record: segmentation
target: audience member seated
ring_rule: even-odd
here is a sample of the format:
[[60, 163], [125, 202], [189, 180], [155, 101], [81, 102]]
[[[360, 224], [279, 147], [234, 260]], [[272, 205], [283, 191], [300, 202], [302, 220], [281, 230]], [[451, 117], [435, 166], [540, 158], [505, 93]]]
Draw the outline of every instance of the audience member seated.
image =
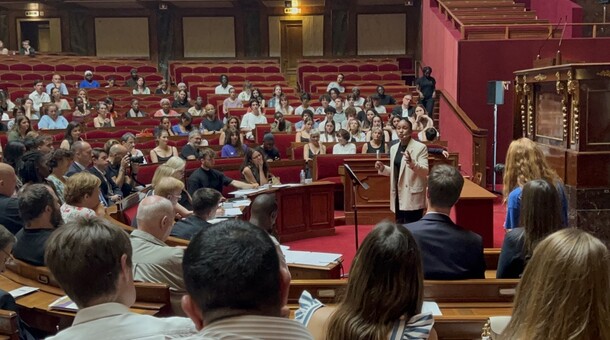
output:
[[34, 84], [34, 91], [30, 93], [28, 97], [32, 100], [33, 104], [33, 109], [36, 113], [40, 113], [42, 105], [46, 103], [50, 103], [51, 99], [48, 93], [45, 92], [45, 88], [43, 84], [42, 80], [37, 80]]
[[283, 94], [283, 91], [281, 86], [279, 85], [275, 85], [273, 94], [272, 96], [267, 103], [267, 107], [271, 108], [275, 110], [280, 104], [280, 99]]
[[47, 163], [47, 159], [43, 153], [37, 150], [32, 151], [28, 151], [22, 156], [20, 165], [17, 172], [23, 186], [30, 184], [48, 184], [46, 178], [50, 173], [46, 163]]
[[344, 128], [346, 128], [347, 118], [346, 114], [343, 109], [343, 102], [341, 98], [340, 97], [336, 99], [335, 100], [335, 114], [333, 115], [333, 119], [335, 122], [337, 127]]
[[370, 97], [372, 101], [372, 108], [379, 114], [383, 114], [387, 113], [387, 111], [385, 107], [381, 102], [379, 95], [375, 94]]
[[322, 124], [320, 125], [324, 127], [324, 130], [320, 132], [320, 142], [327, 143], [335, 143], [337, 142], [336, 133], [336, 127], [335, 122], [334, 122], [331, 117], [330, 121], [325, 119], [323, 126]]
[[[336, 130], [333, 133], [337, 131], [337, 130], [341, 128], [340, 124], [337, 124], [334, 120], [334, 116], [336, 112], [335, 108], [330, 106], [325, 109], [324, 115], [325, 113], [325, 119], [320, 122], [317, 127], [317, 129], [321, 132], [322, 132], [326, 129], [326, 125], [329, 121], [333, 121]], [[297, 124], [297, 130], [298, 128], [298, 122]], [[306, 112], [308, 111], [303, 111]]]
[[105, 127], [115, 127], [114, 119], [113, 118], [111, 114], [109, 113], [107, 104], [104, 102], [99, 102], [97, 105], [97, 116], [93, 119], [94, 125], [94, 127], [98, 128]]
[[138, 76], [137, 78], [136, 85], [130, 88], [133, 88], [132, 93], [135, 95], [150, 95], [151, 93], [150, 89], [146, 86], [146, 82], [142, 76]]
[[74, 155], [74, 162], [70, 166], [66, 174], [67, 177], [70, 177], [75, 174], [83, 171], [90, 165], [92, 157], [92, 149], [89, 143], [82, 141], [75, 141], [72, 145], [71, 150]]
[[366, 135], [361, 129], [361, 125], [360, 121], [355, 118], [348, 119], [347, 128], [350, 137], [349, 140], [351, 142], [365, 142], [366, 140]]
[[300, 143], [306, 143], [310, 141], [310, 137], [312, 132], [317, 130], [314, 129], [313, 126], [314, 125], [313, 120], [308, 117], [304, 118], [304, 123], [302, 129], [296, 133], [295, 140], [295, 142]]
[[496, 278], [516, 278], [520, 277], [537, 244], [544, 238], [562, 227], [560, 199], [557, 191], [553, 184], [543, 179], [528, 181], [523, 187], [521, 201], [520, 226], [513, 229], [505, 235], [500, 255], [496, 274]]
[[270, 178], [271, 176], [267, 162], [265, 160], [263, 151], [259, 148], [254, 149], [247, 149], [245, 154], [244, 161], [240, 169], [242, 176], [242, 180], [248, 183], [254, 184], [261, 185], [267, 184], [271, 182]]
[[286, 121], [282, 112], [276, 112], [274, 115], [274, 121], [271, 125], [271, 132], [284, 132], [288, 133], [292, 132], [292, 125], [290, 121]]
[[160, 80], [158, 85], [156, 89], [155, 90], [155, 94], [158, 95], [167, 95], [171, 93], [167, 80], [164, 78]]
[[[396, 103], [395, 99], [390, 95], [385, 94], [385, 90], [384, 86], [380, 85], [378, 87], [377, 85], [376, 96], [378, 97], [379, 101], [379, 105], [395, 105]], [[386, 113], [385, 111], [383, 112], [379, 112], [378, 110], [378, 113]]]
[[[138, 149], [135, 148], [136, 138], [136, 136], [132, 133], [128, 132], [124, 134], [123, 135], [120, 141], [121, 145], [125, 147], [127, 151], [131, 158], [141, 158], [141, 164], [147, 164], [147, 162], [142, 151]], [[133, 163], [137, 163], [139, 162], [135, 162]]]
[[26, 116], [18, 116], [15, 119], [15, 123], [9, 132], [8, 131], [7, 139], [9, 142], [18, 141], [23, 141], [27, 135], [32, 130], [32, 126], [30, 123], [30, 119]]
[[323, 94], [319, 97], [319, 100], [320, 104], [322, 105], [315, 109], [314, 114], [317, 115], [324, 115], [326, 112], [326, 108], [331, 107], [330, 102], [331, 104], [331, 99], [329, 95], [327, 94]]
[[245, 137], [249, 140], [254, 140], [254, 136], [252, 131], [255, 129], [256, 124], [267, 124], [267, 120], [265, 116], [261, 110], [260, 103], [256, 100], [250, 100], [250, 107], [252, 110], [244, 115], [241, 122], [240, 128], [243, 133], [245, 133]]
[[172, 108], [186, 108], [186, 109], [190, 108], [190, 103], [188, 98], [188, 94], [186, 90], [181, 90], [179, 91], [178, 92], [178, 97], [174, 100], [172, 104]]
[[205, 115], [205, 113], [203, 105], [203, 99], [201, 96], [197, 96], [196, 100], [193, 106], [190, 107], [187, 111], [191, 116], [195, 116], [196, 117]]
[[280, 160], [281, 156], [278, 149], [275, 146], [275, 139], [273, 135], [274, 134], [268, 133], [263, 136], [263, 143], [261, 146], [261, 148], [264, 153], [265, 158], [267, 162], [277, 161]]
[[382, 140], [385, 143], [389, 143], [391, 140], [390, 134], [384, 129], [384, 126], [382, 118], [377, 114], [375, 114], [372, 120], [371, 130], [367, 133], [366, 138], [367, 141], [370, 141], [371, 137], [371, 132], [373, 128], [378, 128], [383, 131], [381, 132], [383, 133]]
[[[34, 109], [33, 104], [33, 100], [30, 98], [27, 98], [23, 99], [23, 105], [21, 108], [27, 118], [36, 120], [40, 118], [40, 115]], [[16, 101], [20, 99], [18, 97], [18, 99]]]
[[246, 79], [244, 82], [242, 89], [242, 92], [239, 93], [238, 98], [239, 100], [243, 102], [247, 102], [251, 99], [252, 91], [252, 87], [253, 87], [250, 81]]
[[261, 108], [265, 108], [266, 106], [266, 102], [261, 92], [258, 88], [254, 88], [252, 89], [252, 93], [250, 99], [250, 100], [255, 99], [259, 102]]
[[302, 113], [306, 108], [312, 111], [316, 110], [310, 105], [311, 97], [309, 93], [305, 92], [300, 95], [301, 105], [297, 107], [294, 111], [295, 116], [296, 115], [302, 115]]
[[52, 89], [56, 88], [60, 91], [60, 95], [66, 96], [69, 94], [66, 86], [62, 81], [61, 75], [59, 74], [53, 74], [52, 78], [52, 82], [46, 85], [46, 93], [50, 95], [52, 94]]
[[128, 118], [136, 118], [147, 117], [148, 115], [140, 109], [139, 104], [139, 100], [135, 98], [131, 100], [131, 107], [129, 111], [125, 113], [125, 117]]
[[423, 105], [427, 112], [433, 112], [434, 105], [434, 101], [436, 97], [436, 82], [435, 78], [431, 77], [432, 68], [426, 65], [423, 69], [423, 76], [415, 80], [416, 90], [419, 94], [419, 104]]
[[[221, 131], [219, 138], [219, 145], [222, 145], [221, 146], [225, 144], [226, 136], [227, 132], [232, 129], [239, 129], [240, 125], [240, 121], [238, 117], [236, 116], [232, 116], [228, 118], [226, 123]], [[243, 135], [244, 134], [240, 133], [240, 140], [243, 144]]]
[[326, 153], [326, 149], [324, 145], [320, 141], [320, 135], [319, 131], [313, 130], [310, 136], [310, 139], [308, 143], [304, 145], [303, 155], [306, 162], [312, 161], [315, 155], [324, 154]]
[[337, 137], [338, 143], [333, 146], [332, 154], [356, 154], [356, 145], [350, 142], [350, 134], [346, 129], [341, 129], [336, 133]]
[[[173, 93], [174, 100], [177, 100], [179, 97], [180, 91], [186, 91], [187, 89], [187, 87], [185, 83], [183, 82], [179, 82], [177, 86], [177, 90]], [[187, 95], [188, 97], [188, 92]]]
[[111, 117], [116, 118], [118, 118], [118, 114], [115, 109], [114, 106], [114, 99], [110, 97], [108, 97], [104, 100], [104, 104], [105, 102], [107, 106], [107, 110]]
[[71, 107], [66, 99], [62, 98], [61, 95], [60, 90], [57, 88], [52, 88], [51, 91], [50, 95], [51, 99], [51, 103], [55, 104], [58, 108], [61, 114], [62, 113], [63, 115], [64, 110], [69, 110], [72, 108]]
[[130, 240], [133, 250], [133, 267], [134, 279], [138, 281], [167, 284], [170, 288], [173, 314], [182, 316], [183, 312], [180, 306], [180, 299], [185, 292], [185, 288], [182, 273], [182, 261], [184, 252], [183, 248], [169, 246], [165, 243], [174, 224], [174, 208], [172, 202], [165, 198], [156, 195], [144, 198], [139, 204], [137, 212], [137, 229], [130, 234]]
[[82, 88], [78, 90], [77, 95], [79, 97], [83, 100], [84, 104], [87, 109], [92, 109], [93, 107], [90, 100], [89, 101], [87, 89], [83, 88]]
[[0, 211], [3, 211], [0, 215], [0, 224], [10, 231], [13, 235], [23, 228], [23, 222], [19, 213], [19, 206], [18, 199], [12, 195], [14, 195], [17, 183], [17, 177], [13, 168], [9, 165], [4, 163], [0, 163]]
[[63, 221], [67, 223], [73, 220], [77, 220], [84, 217], [104, 216], [105, 212], [105, 208], [100, 199], [101, 191], [100, 193], [101, 180], [94, 175], [88, 172], [80, 172], [67, 179], [64, 194], [65, 202], [61, 207], [61, 213]]
[[215, 89], [215, 94], [229, 94], [231, 88], [232, 90], [233, 86], [229, 84], [229, 79], [227, 75], [223, 74], [222, 74], [219, 79], [220, 83]]
[[298, 132], [302, 130], [306, 120], [308, 119], [312, 121], [314, 123], [313, 126], [315, 129], [319, 128], [319, 123], [318, 125], [317, 119], [318, 118], [314, 119], [314, 115], [312, 111], [308, 109], [304, 110], [301, 115], [302, 119], [302, 120], [294, 124], [294, 131]]
[[341, 97], [341, 93], [335, 88], [331, 88], [328, 92], [328, 94], [330, 98], [329, 104], [331, 107], [335, 107], [336, 105], [336, 99]]
[[19, 213], [25, 226], [16, 235], [17, 241], [13, 249], [13, 254], [15, 258], [34, 266], [45, 266], [44, 257], [45, 243], [55, 229], [59, 227], [63, 222], [58, 198], [49, 186], [42, 184], [33, 184], [26, 187], [20, 192], [18, 200], [19, 204]]
[[[166, 163], [161, 165], [156, 169], [152, 179], [151, 185], [153, 189], [148, 191], [146, 195], [150, 195], [154, 194], [154, 189], [161, 179], [167, 177], [172, 177], [179, 180], [183, 182], [185, 181], [185, 172], [186, 162], [182, 159], [178, 157], [171, 157]], [[184, 207], [183, 211], [192, 210], [192, 201], [191, 197], [184, 187], [180, 198], [177, 203]]]
[[213, 150], [207, 148], [202, 151], [201, 163], [201, 167], [194, 171], [189, 177], [187, 183], [187, 187], [188, 191], [192, 196], [197, 189], [202, 188], [212, 188], [222, 193], [223, 186], [228, 186], [230, 185], [239, 189], [251, 189], [259, 186], [256, 184], [251, 184], [236, 180], [234, 180], [226, 176], [220, 171], [213, 169], [214, 165], [215, 153]]
[[[610, 339], [610, 312], [608, 308], [610, 304], [610, 278], [608, 274], [610, 270], [610, 255], [607, 248], [600, 240], [580, 229], [570, 228], [553, 233], [543, 240], [536, 247], [517, 288], [511, 320], [504, 330], [499, 330], [502, 339]], [[492, 318], [492, 330], [494, 326], [494, 318]]]
[[[216, 133], [220, 132], [223, 128], [223, 122], [218, 117], [215, 109], [213, 105], [207, 104], [204, 109], [204, 115], [203, 113], [204, 118], [202, 120], [200, 124], [200, 130], [205, 134], [209, 134]], [[237, 127], [240, 125], [238, 124], [235, 126]]]
[[387, 145], [383, 140], [383, 133], [382, 129], [378, 127], [375, 127], [371, 129], [370, 137], [371, 136], [370, 140], [362, 146], [362, 153], [365, 154], [367, 153], [372, 154], [384, 154], [390, 151]]
[[0, 55], [7, 55], [9, 54], [9, 50], [5, 47], [4, 46], [3, 41], [0, 40]]
[[503, 189], [504, 199], [507, 204], [507, 208], [506, 218], [504, 226], [507, 229], [513, 229], [520, 225], [519, 218], [521, 203], [521, 193], [523, 185], [528, 181], [536, 179], [543, 179], [554, 184], [557, 189], [562, 205], [561, 215], [562, 219], [562, 225], [567, 226], [568, 219], [567, 214], [568, 203], [564, 188], [560, 178], [555, 171], [548, 165], [545, 155], [535, 142], [527, 138], [521, 138], [511, 142], [507, 152], [503, 180]]
[[100, 148], [94, 148], [92, 151], [92, 166], [87, 170], [100, 179], [101, 183], [100, 190], [101, 194], [100, 198], [105, 207], [112, 205], [121, 199], [123, 195], [120, 189], [114, 181], [111, 175], [107, 170], [109, 163], [108, 155], [104, 149]]
[[106, 86], [105, 84], [104, 88], [114, 88], [118, 86], [116, 83], [116, 79], [112, 76], [108, 78], [107, 81]]
[[158, 135], [161, 131], [165, 131], [168, 135], [169, 136], [175, 136], [175, 134], [172, 128], [170, 117], [166, 116], [165, 117], [161, 117], [160, 120], [159, 124], [154, 130], [154, 135]]
[[[188, 293], [183, 299], [182, 308], [194, 323], [199, 332], [196, 338], [244, 338], [276, 340], [293, 339], [312, 339], [311, 334], [300, 324], [287, 318], [289, 311], [286, 305], [290, 280], [289, 272], [280, 265], [279, 257], [273, 243], [266, 232], [246, 222], [238, 220], [230, 220], [210, 227], [196, 235], [191, 241], [185, 252], [183, 263], [185, 283]], [[224, 244], [231, 244], [231, 247], [218, 247]]]
[[434, 123], [432, 119], [429, 116], [423, 105], [418, 104], [415, 110], [415, 114], [408, 119], [412, 122], [413, 130], [417, 131], [421, 131], [427, 129], [425, 128], [433, 127]]
[[132, 68], [130, 71], [130, 76], [126, 81], [124, 86], [132, 89], [137, 86], [137, 82], [141, 77], [138, 76], [138, 71], [136, 68]]
[[47, 114], [42, 116], [38, 123], [38, 129], [42, 130], [53, 129], [64, 129], [68, 126], [68, 122], [65, 117], [58, 115], [58, 109], [55, 104], [51, 104], [46, 108]]
[[289, 100], [287, 96], [283, 94], [280, 98], [280, 101], [278, 106], [276, 106], [276, 112], [280, 112], [285, 115], [293, 115], [294, 113], [294, 108], [290, 105]]
[[186, 160], [194, 160], [200, 158], [200, 146], [207, 146], [207, 140], [205, 140], [205, 143], [202, 143], [201, 133], [195, 129], [188, 134], [188, 142], [182, 149], [180, 153], [180, 157]]
[[223, 102], [223, 112], [225, 115], [228, 114], [230, 108], [242, 108], [243, 106], [242, 101], [237, 98], [237, 94], [235, 89], [232, 87], [230, 88], [229, 89], [229, 97], [226, 98]]
[[[62, 288], [79, 309], [71, 326], [48, 339], [55, 340], [91, 338], [89, 339], [102, 339], [169, 338], [186, 336], [194, 332], [193, 325], [189, 319], [177, 317], [161, 318], [130, 312], [129, 308], [135, 303], [136, 295], [133, 272], [136, 263], [132, 264], [132, 248], [128, 235], [120, 228], [103, 219], [93, 218], [84, 218], [67, 224], [55, 232], [48, 241], [45, 254], [46, 263], [51, 272]], [[103, 256], [90, 256], [93, 254], [103, 254]], [[75, 259], [88, 259], [78, 261]]]
[[173, 156], [178, 156], [178, 152], [176, 147], [168, 145], [168, 140], [169, 134], [165, 131], [161, 131], [156, 134], [157, 146], [150, 151], [149, 155], [152, 163], [162, 163], [166, 161]]
[[75, 110], [72, 115], [74, 121], [81, 121], [86, 117], [90, 115], [91, 113], [90, 109], [87, 107], [84, 101], [81, 97], [75, 97], [74, 100], [75, 106]]
[[343, 83], [344, 77], [343, 73], [339, 73], [337, 76], [337, 80], [329, 83], [326, 90], [327, 92], [331, 92], [329, 91], [334, 88], [338, 90], [340, 93], [344, 93], [346, 88], [341, 85]]
[[433, 329], [434, 320], [431, 313], [422, 312], [424, 292], [423, 286], [422, 259], [426, 255], [421, 255], [418, 246], [410, 232], [404, 228], [391, 222], [381, 222], [367, 236], [357, 251], [349, 271], [350, 275], [344, 296], [336, 306], [326, 306], [312, 296], [305, 290], [299, 300], [300, 307], [295, 314], [295, 320], [304, 324], [313, 335], [314, 339], [437, 339], [436, 333]]
[[391, 114], [394, 116], [407, 117], [412, 117], [414, 113], [414, 109], [411, 105], [413, 99], [411, 94], [405, 94], [402, 99], [402, 102], [400, 106], [395, 106], [392, 110]]
[[194, 213], [192, 211], [185, 208], [179, 204], [179, 201], [185, 188], [184, 182], [174, 177], [170, 176], [168, 177], [161, 178], [155, 183], [154, 190], [154, 195], [166, 198], [172, 203], [174, 210], [174, 215], [176, 219], [186, 218]]
[[207, 221], [215, 218], [217, 210], [221, 201], [222, 197], [221, 193], [213, 189], [207, 188], [200, 188], [194, 192], [192, 200], [193, 200], [193, 215], [176, 222], [172, 228], [170, 236], [176, 237], [187, 240], [191, 240], [199, 231], [206, 229], [212, 225]]
[[355, 98], [354, 94], [351, 93], [346, 96], [346, 98], [344, 108], [346, 110], [349, 108], [353, 108], [355, 113], [358, 114], [358, 113], [363, 111], [363, 110], [360, 106], [356, 106], [355, 104], [356, 96]]
[[[403, 117], [397, 115], [393, 115], [389, 117], [388, 123], [384, 128], [384, 132], [385, 130], [389, 134], [390, 138], [389, 142], [392, 143], [399, 140], [398, 136], [397, 129], [398, 124]], [[419, 133], [418, 136], [419, 141], [427, 141], [427, 139], [425, 139], [419, 138]]]
[[79, 88], [99, 88], [100, 86], [99, 82], [95, 80], [93, 80], [93, 72], [89, 70], [86, 70], [84, 74], [84, 80], [80, 81]]
[[180, 136], [187, 136], [192, 130], [196, 129], [192, 124], [192, 116], [187, 112], [182, 112], [184, 113], [180, 114], [180, 118], [179, 123], [173, 126], [172, 129], [175, 135]]
[[127, 197], [137, 185], [134, 179], [137, 175], [140, 163], [139, 160], [143, 160], [143, 158], [138, 160], [132, 159], [132, 157], [125, 146], [118, 144], [111, 146], [108, 152], [108, 156], [110, 163], [107, 169], [108, 174], [120, 189], [121, 195], [123, 197]]
[[61, 204], [65, 203], [64, 194], [66, 181], [67, 179], [65, 175], [74, 159], [74, 155], [72, 151], [60, 148], [52, 151], [48, 158], [47, 165], [50, 172], [46, 179], [53, 187]]
[[359, 88], [355, 86], [353, 87], [352, 88], [352, 93], [354, 100], [354, 106], [363, 109], [364, 104], [365, 102], [365, 98], [361, 97], [361, 93]]
[[169, 116], [174, 117], [179, 115], [177, 112], [171, 109], [171, 105], [172, 105], [169, 99], [165, 98], [162, 98], [160, 102], [161, 109], [160, 109], [154, 113], [154, 117], [162, 117]]
[[485, 278], [485, 262], [483, 254], [483, 243], [480, 235], [456, 225], [449, 216], [451, 209], [458, 200], [464, 183], [464, 179], [456, 168], [445, 164], [438, 164], [432, 168], [428, 177], [427, 204], [427, 212], [421, 220], [406, 225], [413, 235], [421, 250], [425, 280], [453, 280]]
[[225, 138], [221, 152], [221, 158], [232, 158], [237, 157], [242, 158], [247, 150], [248, 148], [244, 143], [243, 145], [240, 139], [240, 134], [238, 130], [231, 127], [225, 134]]

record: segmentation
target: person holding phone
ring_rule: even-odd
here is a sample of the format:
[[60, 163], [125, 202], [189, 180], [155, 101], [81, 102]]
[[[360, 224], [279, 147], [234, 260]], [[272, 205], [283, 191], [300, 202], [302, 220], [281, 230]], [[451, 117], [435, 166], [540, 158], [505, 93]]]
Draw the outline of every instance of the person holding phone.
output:
[[388, 176], [391, 178], [390, 185], [390, 209], [395, 213], [396, 219], [396, 223], [404, 224], [414, 222], [422, 218], [426, 203], [426, 193], [428, 169], [428, 154], [427, 147], [423, 144], [411, 138], [412, 130], [411, 122], [407, 118], [402, 118], [398, 123], [396, 127], [399, 142], [393, 145], [390, 149], [390, 166], [385, 165], [380, 161], [376, 161], [375, 167], [380, 175]]

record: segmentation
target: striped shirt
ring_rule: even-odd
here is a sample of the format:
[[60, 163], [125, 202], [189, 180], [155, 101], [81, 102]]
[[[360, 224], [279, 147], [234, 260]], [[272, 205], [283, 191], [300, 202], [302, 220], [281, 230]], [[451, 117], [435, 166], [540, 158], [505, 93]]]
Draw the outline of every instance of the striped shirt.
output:
[[205, 339], [236, 340], [253, 340], [257, 339], [272, 340], [313, 340], [312, 336], [306, 328], [301, 324], [293, 320], [278, 317], [274, 317], [251, 315], [246, 315], [227, 318], [216, 321], [205, 327], [197, 335], [186, 338], [192, 340], [197, 339], [201, 340]]

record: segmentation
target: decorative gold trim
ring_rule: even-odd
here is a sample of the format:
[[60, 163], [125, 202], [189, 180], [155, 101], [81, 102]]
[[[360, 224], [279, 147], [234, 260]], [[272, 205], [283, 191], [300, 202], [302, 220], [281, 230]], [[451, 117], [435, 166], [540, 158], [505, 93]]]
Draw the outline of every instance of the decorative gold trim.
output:
[[598, 72], [596, 75], [604, 77], [610, 77], [610, 70], [605, 70]]
[[539, 74], [535, 76], [534, 75], [534, 80], [539, 81], [543, 81], [547, 79], [547, 76], [543, 74]]

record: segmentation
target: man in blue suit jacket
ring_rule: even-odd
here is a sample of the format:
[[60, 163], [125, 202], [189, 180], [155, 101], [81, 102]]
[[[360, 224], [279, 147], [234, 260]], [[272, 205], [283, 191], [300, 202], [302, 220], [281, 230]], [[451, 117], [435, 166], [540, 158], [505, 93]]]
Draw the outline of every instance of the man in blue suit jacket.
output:
[[449, 216], [451, 208], [458, 200], [464, 183], [464, 179], [456, 168], [445, 164], [435, 165], [430, 174], [428, 180], [428, 191], [427, 196], [428, 208], [427, 213], [421, 220], [406, 225], [418, 244], [421, 250], [425, 280], [452, 280], [484, 278], [485, 272], [482, 237], [474, 232], [465, 229], [455, 224]]

